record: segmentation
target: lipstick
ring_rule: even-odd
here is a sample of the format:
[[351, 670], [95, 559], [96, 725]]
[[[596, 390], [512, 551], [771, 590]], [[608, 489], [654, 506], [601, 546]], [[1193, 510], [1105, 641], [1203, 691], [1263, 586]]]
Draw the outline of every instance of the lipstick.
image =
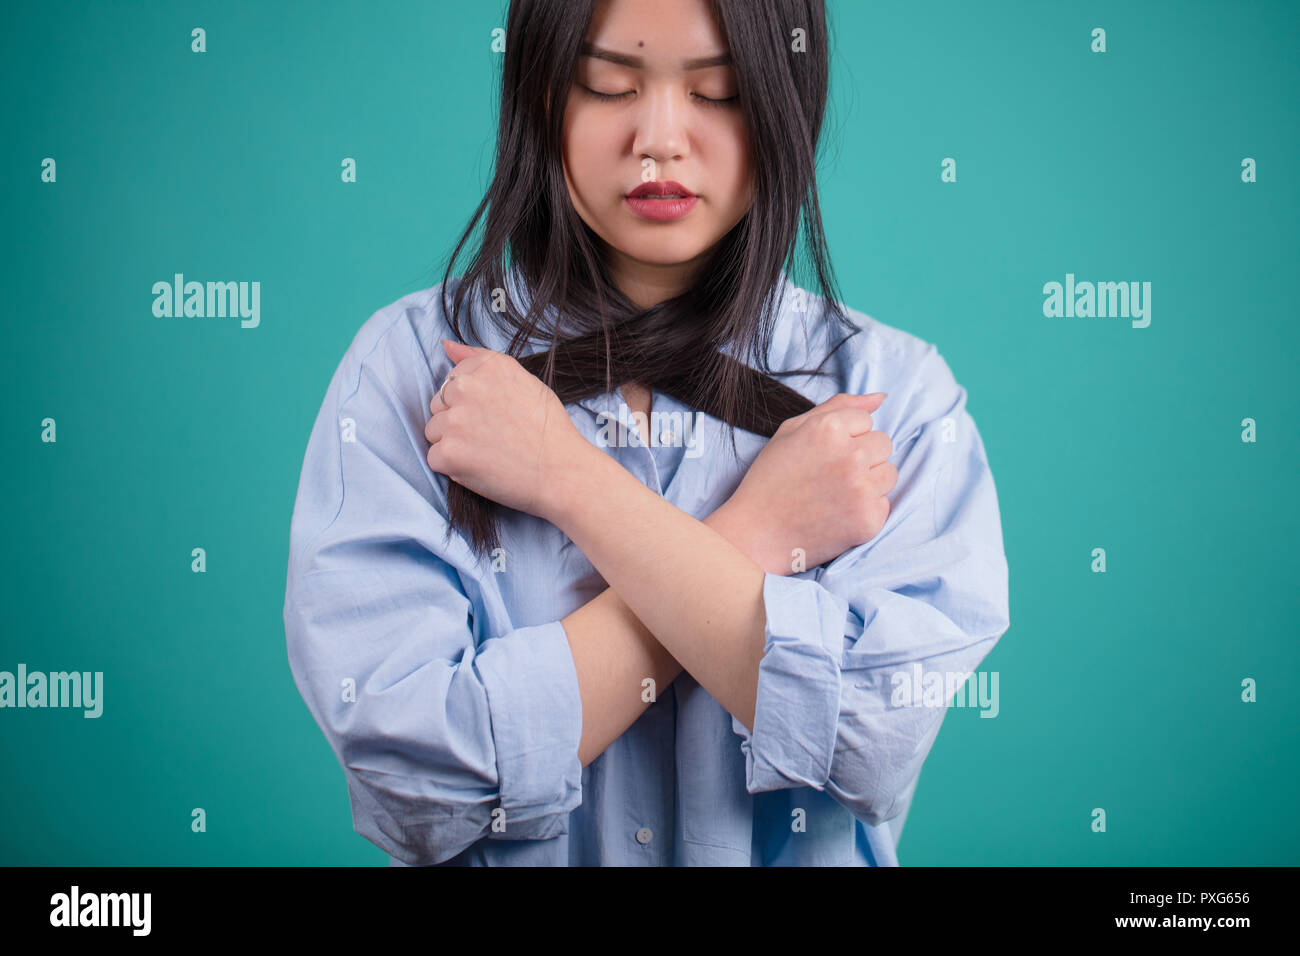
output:
[[625, 202], [633, 213], [644, 219], [655, 221], [673, 221], [683, 218], [694, 208], [698, 201], [698, 197], [675, 180], [643, 182], [625, 196]]

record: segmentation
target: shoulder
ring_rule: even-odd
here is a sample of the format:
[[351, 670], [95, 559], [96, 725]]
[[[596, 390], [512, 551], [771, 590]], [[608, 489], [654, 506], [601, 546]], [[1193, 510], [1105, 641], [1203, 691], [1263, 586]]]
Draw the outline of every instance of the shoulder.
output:
[[[341, 403], [379, 387], [403, 404], [418, 407], [426, 405], [452, 366], [440, 342], [443, 338], [458, 339], [458, 334], [448, 314], [457, 309], [456, 297], [463, 283], [463, 277], [457, 276], [430, 287], [403, 296], [372, 313], [358, 328], [340, 361], [331, 386]], [[506, 337], [496, 323], [485, 319], [482, 304], [467, 293], [460, 304], [459, 321], [455, 324], [470, 343], [502, 351], [509, 345]]]
[[356, 331], [339, 364], [340, 385], [346, 388], [348, 382], [359, 384], [363, 374], [376, 374], [382, 382], [395, 391], [410, 383], [429, 379], [439, 366], [445, 368], [449, 365], [439, 341], [453, 334], [444, 310], [444, 291], [449, 301], [459, 282], [459, 277], [446, 282], [405, 295], [373, 312]]
[[857, 331], [842, 326], [829, 314], [825, 298], [791, 284], [782, 300], [781, 325], [785, 331], [774, 336], [773, 369], [816, 367], [825, 359], [825, 378], [790, 378], [790, 382], [818, 403], [841, 391], [859, 394], [887, 391], [888, 395], [877, 416], [882, 422], [890, 420], [901, 426], [904, 418], [926, 420], [945, 415], [966, 396], [936, 344], [842, 302], [840, 306]]

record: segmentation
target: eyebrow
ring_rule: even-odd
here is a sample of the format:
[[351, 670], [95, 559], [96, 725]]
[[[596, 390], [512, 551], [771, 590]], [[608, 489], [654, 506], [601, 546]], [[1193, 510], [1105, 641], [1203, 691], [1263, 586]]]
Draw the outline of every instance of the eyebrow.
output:
[[[601, 48], [584, 41], [580, 49], [580, 55], [609, 61], [624, 66], [641, 69], [645, 64], [641, 57], [624, 54]], [[682, 69], [687, 71], [703, 69], [709, 67], [731, 65], [732, 61], [729, 51], [717, 55], [685, 60], [681, 62]]]

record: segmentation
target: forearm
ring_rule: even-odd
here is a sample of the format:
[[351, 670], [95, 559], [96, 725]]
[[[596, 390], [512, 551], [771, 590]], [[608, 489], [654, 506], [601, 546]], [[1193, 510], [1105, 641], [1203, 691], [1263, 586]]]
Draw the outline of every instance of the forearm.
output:
[[639, 697], [642, 678], [655, 675], [644, 670], [655, 663], [654, 641], [746, 727], [752, 727], [759, 664], [764, 650], [765, 615], [763, 597], [764, 568], [727, 537], [724, 530], [740, 538], [746, 530], [728, 527], [719, 513], [701, 523], [649, 490], [615, 461], [597, 451], [566, 473], [567, 488], [556, 489], [554, 513], [549, 517], [589, 559], [640, 625], [635, 641], [623, 633], [618, 648], [596, 647], [598, 627], [579, 626], [588, 636], [579, 638], [579, 666], [588, 676], [605, 673], [607, 686], [592, 692], [602, 730], [593, 730], [593, 747], [606, 736], [623, 732], [645, 706]]
[[[658, 695], [663, 693], [682, 671], [682, 666], [641, 622], [613, 588], [606, 588], [601, 594], [562, 619], [575, 664], [582, 703], [583, 725], [578, 755], [584, 768], [635, 722]], [[745, 528], [729, 522], [721, 510], [703, 520], [743, 550], [751, 546]], [[644, 681], [648, 678], [653, 681], [648, 693]]]
[[[655, 697], [664, 692], [681, 671], [681, 666], [648, 631], [612, 588], [606, 588], [601, 594], [562, 619], [575, 665], [582, 704], [582, 731], [578, 755], [583, 766], [589, 764], [638, 719]], [[643, 682], [648, 678], [653, 681], [649, 694]]]

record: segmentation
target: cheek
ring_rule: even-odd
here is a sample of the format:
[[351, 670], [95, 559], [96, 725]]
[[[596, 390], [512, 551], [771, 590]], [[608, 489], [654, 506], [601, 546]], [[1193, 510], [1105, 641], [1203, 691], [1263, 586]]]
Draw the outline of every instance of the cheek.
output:
[[578, 193], [588, 202], [594, 201], [607, 189], [613, 169], [617, 168], [611, 152], [613, 140], [610, 136], [609, 123], [601, 123], [582, 110], [572, 108], [566, 116], [564, 146], [565, 165], [571, 191]]
[[737, 123], [720, 131], [717, 141], [715, 154], [720, 160], [728, 191], [735, 204], [742, 207], [748, 204], [749, 192], [752, 187], [752, 164], [754, 159], [751, 155], [748, 137], [743, 123]]

